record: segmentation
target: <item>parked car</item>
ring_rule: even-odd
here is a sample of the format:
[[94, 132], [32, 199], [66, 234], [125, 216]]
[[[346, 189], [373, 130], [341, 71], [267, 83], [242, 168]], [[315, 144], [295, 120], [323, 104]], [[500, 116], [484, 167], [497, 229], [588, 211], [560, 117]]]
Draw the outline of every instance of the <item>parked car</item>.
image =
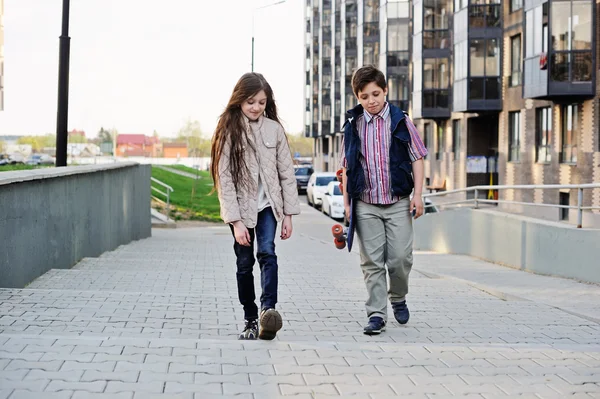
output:
[[337, 180], [335, 172], [314, 172], [310, 177], [306, 191], [307, 199], [308, 204], [312, 206], [321, 206], [323, 197], [327, 189], [328, 184], [333, 181], [337, 182]]
[[340, 183], [336, 181], [332, 181], [327, 185], [327, 189], [323, 197], [322, 202], [322, 212], [328, 215], [332, 218], [337, 219], [344, 219], [344, 205], [343, 194], [339, 187]]
[[33, 154], [27, 159], [26, 164], [31, 165], [54, 165], [55, 163], [51, 156], [50, 156], [46, 154]]
[[308, 183], [310, 177], [314, 171], [312, 166], [304, 165], [302, 166], [295, 166], [295, 174], [297, 185], [298, 193], [306, 192]]
[[10, 164], [10, 160], [8, 154], [0, 154], [0, 166], [6, 165]]
[[22, 164], [25, 162], [25, 158], [22, 154], [18, 153], [14, 153], [9, 156], [9, 163], [14, 165], [15, 164]]

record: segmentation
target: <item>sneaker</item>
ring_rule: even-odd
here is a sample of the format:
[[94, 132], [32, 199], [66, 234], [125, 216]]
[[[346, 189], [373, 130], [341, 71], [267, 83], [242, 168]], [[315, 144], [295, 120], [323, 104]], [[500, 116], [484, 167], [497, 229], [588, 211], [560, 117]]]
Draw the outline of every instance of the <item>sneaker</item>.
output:
[[273, 308], [268, 309], [262, 309], [260, 316], [260, 325], [259, 338], [265, 340], [272, 340], [276, 337], [276, 333], [281, 329], [283, 324], [281, 315]]
[[383, 318], [375, 316], [370, 318], [368, 324], [364, 328], [364, 334], [369, 335], [377, 335], [384, 331], [385, 331], [385, 326], [386, 324]]
[[406, 303], [405, 299], [404, 301], [392, 303], [392, 306], [395, 318], [400, 324], [405, 324], [409, 321], [410, 313], [409, 315], [409, 310], [406, 304]]
[[253, 320], [246, 320], [246, 323], [244, 329], [240, 334], [239, 336], [239, 340], [256, 340], [258, 336], [258, 323], [256, 319], [251, 319]]

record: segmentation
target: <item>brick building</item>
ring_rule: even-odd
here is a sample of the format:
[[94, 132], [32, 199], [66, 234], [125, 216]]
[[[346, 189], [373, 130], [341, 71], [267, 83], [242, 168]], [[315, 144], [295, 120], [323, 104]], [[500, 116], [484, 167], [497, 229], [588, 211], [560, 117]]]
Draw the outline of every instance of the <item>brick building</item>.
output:
[[[351, 74], [358, 66], [374, 64], [386, 73], [388, 80], [388, 100], [407, 110], [420, 130], [430, 153], [425, 162], [426, 183], [454, 189], [479, 184], [565, 184], [600, 182], [600, 154], [597, 70], [598, 23], [597, 17], [600, 1], [588, 0], [306, 0], [306, 45], [305, 136], [314, 138], [315, 170], [332, 170], [337, 168], [344, 111], [356, 104], [350, 85]], [[551, 204], [577, 204], [577, 190], [550, 190], [518, 191], [499, 191], [500, 199]], [[511, 205], [513, 211], [523, 211], [552, 219], [568, 218], [569, 214], [550, 208]], [[600, 206], [600, 190], [586, 192], [585, 205]]]

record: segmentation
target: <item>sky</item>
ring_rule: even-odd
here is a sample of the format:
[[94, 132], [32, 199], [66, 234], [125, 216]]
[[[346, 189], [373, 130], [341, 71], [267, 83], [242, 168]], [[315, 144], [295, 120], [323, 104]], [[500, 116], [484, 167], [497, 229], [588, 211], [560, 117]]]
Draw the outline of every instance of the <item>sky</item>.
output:
[[[278, 1], [270, 0], [71, 0], [70, 32], [71, 46], [69, 105], [69, 129], [84, 130], [89, 138], [95, 137], [100, 128], [115, 129], [120, 133], [139, 133], [149, 135], [155, 130], [162, 136], [173, 136], [189, 120], [198, 120], [205, 135], [211, 136], [235, 84], [242, 74], [251, 70], [252, 18], [254, 14], [255, 71], [262, 73], [272, 86], [284, 127], [290, 133], [300, 133], [303, 128], [304, 31], [303, 18], [303, 0], [291, 0], [259, 10], [254, 9]], [[0, 112], [0, 135], [37, 135], [56, 132], [56, 115], [59, 41], [62, 13], [62, 0], [4, 0], [5, 52], [5, 110]]]

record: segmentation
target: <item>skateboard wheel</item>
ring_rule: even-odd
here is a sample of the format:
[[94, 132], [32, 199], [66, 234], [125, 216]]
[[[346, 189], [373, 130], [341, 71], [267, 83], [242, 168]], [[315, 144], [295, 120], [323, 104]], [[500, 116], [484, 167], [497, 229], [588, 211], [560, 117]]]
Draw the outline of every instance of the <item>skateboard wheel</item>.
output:
[[344, 249], [346, 246], [346, 240], [339, 238], [334, 238], [334, 243], [337, 249]]
[[336, 173], [337, 180], [340, 182], [342, 182], [343, 174], [343, 169], [339, 169]]
[[332, 227], [332, 233], [335, 238], [338, 238], [342, 236], [344, 231], [343, 226], [339, 224], [337, 224]]

